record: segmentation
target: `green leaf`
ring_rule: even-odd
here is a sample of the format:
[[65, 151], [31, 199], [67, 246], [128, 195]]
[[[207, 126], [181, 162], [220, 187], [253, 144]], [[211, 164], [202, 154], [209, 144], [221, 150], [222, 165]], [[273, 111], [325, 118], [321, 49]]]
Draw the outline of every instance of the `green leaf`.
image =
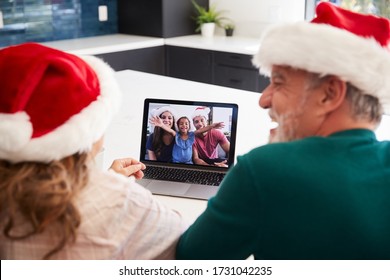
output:
[[201, 28], [201, 25], [205, 23], [209, 23], [214, 22], [217, 26], [221, 26], [221, 21], [227, 18], [223, 17], [222, 18], [223, 11], [217, 11], [216, 6], [215, 4], [210, 6], [209, 9], [206, 8], [199, 5], [195, 0], [191, 0], [193, 5], [195, 9], [196, 15], [194, 19], [196, 23], [197, 27], [195, 31], [199, 32]]

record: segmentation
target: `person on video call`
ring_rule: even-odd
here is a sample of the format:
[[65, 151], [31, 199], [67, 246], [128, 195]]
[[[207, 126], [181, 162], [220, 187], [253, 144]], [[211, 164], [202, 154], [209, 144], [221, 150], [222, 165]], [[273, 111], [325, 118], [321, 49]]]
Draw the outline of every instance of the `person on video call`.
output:
[[218, 154], [218, 145], [220, 146], [227, 156], [228, 156], [230, 148], [230, 143], [224, 134], [219, 129], [224, 127], [224, 122], [218, 122], [208, 125], [208, 117], [210, 112], [210, 108], [206, 107], [197, 107], [193, 113], [192, 117], [193, 123], [196, 129], [199, 130], [203, 128], [207, 128], [207, 130], [200, 134], [197, 134], [195, 138], [195, 142], [193, 146], [193, 163], [200, 165], [213, 165], [221, 167], [227, 167], [227, 161], [226, 157], [221, 159]]
[[172, 151], [172, 162], [179, 163], [192, 164], [192, 146], [195, 140], [195, 131], [190, 131], [191, 127], [189, 119], [185, 116], [181, 117], [177, 120], [177, 125], [178, 131], [167, 125], [163, 121], [160, 117], [156, 116], [152, 116], [150, 121], [155, 127], [159, 127], [171, 134], [174, 138], [174, 145]]
[[172, 162], [177, 163], [193, 164], [192, 158], [193, 156], [193, 145], [195, 141], [195, 136], [212, 129], [213, 126], [208, 126], [200, 128], [195, 131], [191, 131], [191, 123], [187, 116], [183, 116], [178, 119], [176, 124], [177, 128], [177, 132], [164, 122], [160, 117], [156, 116], [151, 116], [150, 123], [163, 129], [171, 134], [175, 137], [174, 145], [172, 151]]
[[[150, 134], [147, 140], [146, 147], [149, 160], [156, 160], [166, 162], [172, 162], [172, 152], [175, 141], [173, 135], [159, 126], [154, 126], [154, 132]], [[162, 120], [163, 124], [170, 128], [174, 130], [175, 118], [175, 114], [170, 106], [163, 106], [152, 111], [152, 118], [158, 118]]]
[[374, 131], [380, 122], [383, 112], [390, 114], [390, 19], [360, 14], [340, 8], [328, 2], [320, 2], [316, 9], [317, 16], [310, 22], [286, 23], [270, 27], [263, 35], [258, 53], [254, 57], [255, 64], [260, 68], [260, 72], [270, 76], [270, 84], [261, 95], [259, 102], [260, 107], [267, 109], [272, 120], [278, 123], [278, 127], [271, 132], [272, 143], [256, 148], [237, 159], [237, 163], [228, 173], [215, 197], [210, 199], [206, 210], [181, 237], [177, 249], [177, 257], [183, 259], [244, 259], [251, 255], [258, 259], [390, 259], [390, 141], [377, 141]]
[[143, 177], [144, 165], [131, 158], [115, 160], [109, 171], [102, 171], [94, 163], [94, 156], [102, 149], [103, 135], [113, 115], [119, 108], [121, 95], [112, 69], [98, 58], [88, 56], [80, 57], [33, 43], [27, 43], [0, 50], [0, 72], [2, 88], [0, 98], [0, 259], [171, 259], [175, 257], [175, 246], [180, 235], [185, 228], [180, 215], [157, 202], [150, 192], [134, 182]]

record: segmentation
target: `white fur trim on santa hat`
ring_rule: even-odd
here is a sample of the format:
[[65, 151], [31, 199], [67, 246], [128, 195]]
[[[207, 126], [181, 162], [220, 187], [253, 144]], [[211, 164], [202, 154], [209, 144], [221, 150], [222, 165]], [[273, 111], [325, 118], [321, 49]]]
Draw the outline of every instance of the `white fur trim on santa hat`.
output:
[[285, 65], [304, 70], [325, 75], [329, 74], [338, 76], [345, 81], [349, 82], [363, 91], [367, 94], [378, 97], [384, 107], [386, 113], [390, 113], [390, 54], [389, 49], [383, 48], [377, 41], [372, 38], [364, 38], [353, 34], [347, 31], [325, 24], [318, 24], [306, 22], [298, 22], [300, 23], [276, 25], [268, 29], [263, 35], [258, 53], [254, 56], [253, 63], [260, 68], [260, 73], [269, 76], [273, 65]]
[[194, 119], [196, 117], [200, 116], [205, 118], [207, 122], [210, 111], [210, 108], [206, 107], [199, 107], [197, 108], [196, 108], [192, 115], [192, 119]]
[[151, 115], [156, 117], [157, 116], [159, 117], [162, 113], [166, 112], [170, 112], [174, 117], [176, 117], [176, 113], [174, 109], [170, 106], [163, 106], [152, 110]]
[[17, 112], [19, 113], [10, 114], [0, 113], [0, 149], [3, 149], [7, 151], [18, 151], [28, 143], [31, 139], [33, 131], [32, 125], [29, 120], [29, 116], [24, 112]]
[[[164, 106], [153, 109], [150, 114], [154, 117], [160, 117], [161, 114], [165, 112], [170, 112], [172, 115], [174, 119], [173, 122], [174, 120], [173, 126], [176, 131], [178, 130], [176, 122], [177, 120], [177, 113], [174, 109], [174, 108], [168, 105], [166, 106]], [[153, 125], [151, 125], [151, 126], [153, 130], [155, 126]]]
[[[94, 70], [98, 77], [100, 86], [101, 93], [97, 100], [93, 102], [79, 113], [73, 116], [65, 123], [51, 132], [40, 137], [32, 139], [27, 143], [25, 143], [26, 136], [21, 134], [21, 144], [15, 149], [5, 151], [0, 149], [0, 158], [8, 160], [12, 162], [29, 161], [47, 162], [60, 159], [78, 152], [83, 152], [90, 151], [94, 143], [102, 137], [112, 118], [114, 113], [119, 110], [121, 95], [119, 87], [114, 76], [114, 71], [108, 65], [98, 58], [90, 56], [82, 57]], [[25, 122], [17, 122], [10, 123], [16, 131], [24, 131], [26, 128]], [[32, 128], [27, 129], [31, 138]], [[4, 142], [10, 140], [0, 140]], [[1, 119], [1, 126], [3, 122]]]

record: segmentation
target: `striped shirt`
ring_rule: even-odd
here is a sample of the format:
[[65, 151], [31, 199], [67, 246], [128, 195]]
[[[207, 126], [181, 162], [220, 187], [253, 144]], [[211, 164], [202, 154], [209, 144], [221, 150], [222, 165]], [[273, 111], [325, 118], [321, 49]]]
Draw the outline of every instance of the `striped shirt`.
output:
[[[91, 174], [89, 183], [78, 196], [77, 204], [82, 218], [81, 224], [77, 232], [77, 238], [75, 243], [66, 246], [59, 252], [52, 256], [52, 259], [173, 259], [175, 255], [175, 247], [180, 234], [187, 228], [179, 213], [168, 208], [154, 199], [151, 193], [135, 182], [134, 177], [127, 178], [112, 171], [105, 172], [94, 170]], [[0, 232], [0, 259], [40, 259], [58, 243], [58, 238], [50, 228], [41, 233], [22, 240], [12, 241], [6, 238]], [[25, 223], [22, 216], [16, 222], [16, 227], [13, 233], [24, 232], [29, 225]]]

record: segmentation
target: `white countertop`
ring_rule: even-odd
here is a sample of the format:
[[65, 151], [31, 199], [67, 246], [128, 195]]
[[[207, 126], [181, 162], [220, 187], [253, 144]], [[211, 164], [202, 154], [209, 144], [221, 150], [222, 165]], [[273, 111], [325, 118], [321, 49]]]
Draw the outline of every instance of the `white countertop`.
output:
[[215, 36], [212, 38], [205, 38], [200, 35], [193, 35], [170, 38], [165, 39], [161, 38], [143, 36], [119, 34], [115, 34], [111, 35], [108, 35], [74, 39], [45, 42], [41, 44], [78, 55], [92, 55], [115, 52], [152, 47], [167, 45], [203, 49], [244, 54], [253, 55], [256, 53], [259, 47], [259, 39], [247, 37], [241, 37], [235, 36], [231, 37], [219, 36]]
[[206, 38], [199, 35], [188, 35], [190, 36], [185, 36], [170, 38], [165, 39], [165, 45], [194, 48], [212, 50], [217, 51], [237, 53], [251, 55], [255, 54], [259, 48], [260, 44], [260, 38], [243, 37], [235, 36], [230, 37], [222, 36], [215, 36], [211, 38]]
[[98, 54], [116, 52], [144, 48], [160, 46], [164, 46], [164, 38], [159, 38], [142, 36], [119, 34], [114, 34], [112, 35], [108, 35], [74, 39], [54, 41], [42, 43], [44, 45], [58, 49], [75, 54], [80, 55], [94, 55]]

